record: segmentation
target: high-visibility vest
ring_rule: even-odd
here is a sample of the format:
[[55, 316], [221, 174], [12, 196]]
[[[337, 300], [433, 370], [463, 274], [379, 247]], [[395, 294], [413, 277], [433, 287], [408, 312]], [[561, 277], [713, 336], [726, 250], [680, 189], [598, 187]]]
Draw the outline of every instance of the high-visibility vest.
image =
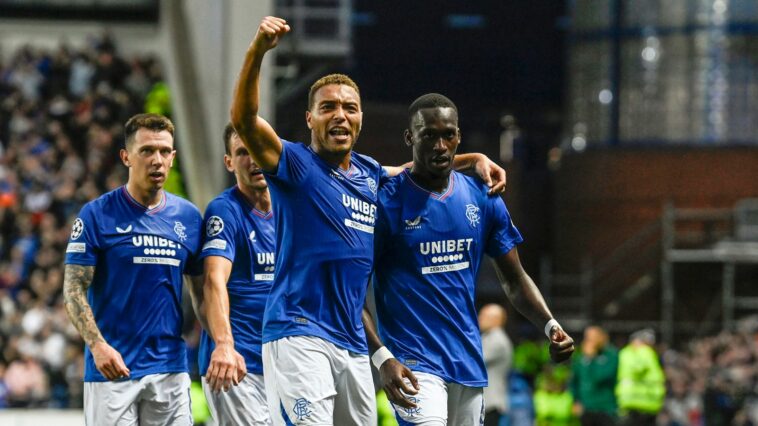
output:
[[619, 352], [618, 379], [615, 391], [618, 405], [622, 412], [630, 410], [653, 414], [658, 413], [663, 405], [665, 394], [665, 378], [657, 354], [654, 349], [647, 345], [628, 345]]

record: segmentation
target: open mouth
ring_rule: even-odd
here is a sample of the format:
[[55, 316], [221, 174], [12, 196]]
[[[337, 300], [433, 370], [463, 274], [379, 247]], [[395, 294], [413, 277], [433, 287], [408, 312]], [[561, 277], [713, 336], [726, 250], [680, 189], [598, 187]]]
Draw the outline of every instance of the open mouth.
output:
[[151, 180], [155, 181], [164, 179], [164, 174], [160, 172], [152, 172], [148, 174]]
[[329, 135], [335, 137], [333, 138], [344, 140], [342, 139], [347, 139], [350, 135], [349, 131], [347, 128], [341, 127], [335, 127], [328, 131]]
[[263, 170], [260, 168], [254, 168], [250, 173], [251, 176], [258, 176], [263, 174]]

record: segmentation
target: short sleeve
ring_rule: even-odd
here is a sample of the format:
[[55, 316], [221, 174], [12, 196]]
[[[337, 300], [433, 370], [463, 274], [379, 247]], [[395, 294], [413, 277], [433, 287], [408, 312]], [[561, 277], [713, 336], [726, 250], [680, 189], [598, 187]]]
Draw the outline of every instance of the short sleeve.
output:
[[207, 207], [203, 223], [203, 242], [199, 257], [200, 262], [208, 256], [220, 256], [228, 259], [233, 262], [236, 252], [235, 241], [235, 237], [238, 231], [237, 219], [232, 210], [225, 203], [219, 202], [213, 202]]
[[88, 203], [83, 207], [78, 216], [73, 222], [70, 236], [66, 249], [65, 264], [92, 266], [96, 265], [98, 254], [100, 251], [100, 245], [93, 207], [92, 203]]
[[297, 185], [305, 180], [310, 170], [313, 161], [312, 154], [307, 147], [300, 143], [295, 143], [282, 139], [282, 151], [277, 169], [275, 173], [265, 173], [267, 177], [292, 185]]
[[521, 243], [523, 239], [520, 233], [513, 223], [505, 204], [500, 196], [493, 195], [487, 197], [488, 210], [491, 224], [488, 235], [485, 249], [487, 254], [493, 258], [508, 253], [512, 248]]
[[387, 171], [385, 167], [380, 166], [379, 177], [379, 183], [380, 187], [383, 185], [387, 182], [388, 182], [391, 177]]

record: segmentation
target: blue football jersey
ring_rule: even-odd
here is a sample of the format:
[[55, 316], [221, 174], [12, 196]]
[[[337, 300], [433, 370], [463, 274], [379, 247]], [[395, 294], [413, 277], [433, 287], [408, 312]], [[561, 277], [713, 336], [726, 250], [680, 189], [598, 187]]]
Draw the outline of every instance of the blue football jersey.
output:
[[[275, 230], [273, 212], [262, 212], [249, 204], [236, 185], [216, 197], [207, 207], [204, 220], [205, 234], [200, 259], [210, 256], [219, 256], [229, 259], [232, 263], [232, 269], [227, 285], [227, 290], [229, 298], [230, 320], [235, 349], [245, 358], [248, 373], [262, 374], [261, 342], [262, 322], [266, 301], [274, 279], [275, 263]], [[215, 346], [213, 339], [203, 330], [201, 336], [199, 352], [199, 370], [201, 375], [206, 375], [211, 354]]]
[[379, 195], [379, 217], [376, 229], [376, 254], [374, 284], [378, 326], [380, 337], [394, 355], [409, 368], [435, 375], [447, 381], [480, 388], [488, 384], [475, 305], [475, 283], [483, 254], [496, 257], [508, 252], [523, 239], [512, 223], [507, 210], [500, 196], [489, 196], [487, 186], [477, 179], [455, 172], [451, 174], [448, 187], [444, 193], [432, 193], [416, 185], [407, 170], [383, 186]]
[[350, 170], [344, 171], [325, 162], [308, 146], [282, 140], [283, 149], [276, 173], [266, 175], [275, 205], [277, 252], [275, 281], [268, 300], [264, 317], [263, 343], [289, 336], [300, 335], [316, 336], [355, 353], [368, 353], [361, 316], [372, 265], [377, 188], [386, 175], [384, 170], [374, 159], [352, 152]]
[[[147, 209], [131, 197], [124, 186], [85, 204], [75, 221], [66, 251], [65, 264], [95, 266], [95, 274], [87, 295], [96, 323], [107, 343], [118, 351], [131, 372], [130, 379], [136, 379], [151, 374], [188, 372], [185, 343], [182, 337], [182, 285], [184, 273], [196, 275], [201, 272], [197, 259], [201, 238], [202, 217], [197, 208], [189, 201], [164, 191], [162, 201], [155, 208]], [[88, 346], [85, 351], [85, 381], [107, 381], [96, 368]]]

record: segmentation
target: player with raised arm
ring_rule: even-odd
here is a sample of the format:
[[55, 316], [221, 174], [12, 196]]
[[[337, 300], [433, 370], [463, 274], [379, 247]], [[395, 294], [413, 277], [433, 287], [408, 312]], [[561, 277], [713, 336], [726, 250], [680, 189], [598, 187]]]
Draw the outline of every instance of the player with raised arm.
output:
[[[246, 55], [235, 91], [231, 113], [232, 122], [255, 162], [264, 170], [275, 203], [277, 250], [275, 280], [267, 302], [263, 322], [263, 352], [264, 374], [269, 405], [274, 424], [312, 424], [367, 425], [376, 423], [375, 398], [361, 313], [373, 259], [373, 231], [376, 218], [376, 195], [379, 187], [389, 174], [399, 172], [399, 168], [384, 169], [372, 159], [352, 151], [361, 129], [363, 115], [358, 87], [349, 77], [339, 74], [328, 75], [315, 82], [311, 88], [305, 118], [311, 133], [310, 145], [282, 140], [268, 123], [258, 115], [260, 67], [264, 56], [290, 28], [282, 18], [266, 17], [262, 21]], [[459, 158], [456, 165], [463, 168], [476, 164], [480, 174], [489, 180], [491, 163], [481, 154]], [[492, 167], [501, 177], [493, 188], [497, 192], [504, 184], [504, 173], [499, 167]]]
[[[555, 362], [567, 359], [573, 351], [573, 341], [553, 318], [537, 287], [521, 266], [516, 247], [522, 240], [501, 198], [487, 193], [487, 187], [478, 181], [451, 169], [460, 141], [457, 107], [447, 98], [438, 94], [427, 94], [414, 101], [409, 108], [409, 128], [405, 134], [405, 142], [413, 149], [413, 167], [387, 182], [379, 191], [379, 210], [375, 233], [376, 242], [374, 287], [380, 340], [372, 326], [366, 326], [374, 364], [383, 372], [381, 377], [401, 424], [450, 425], [482, 425], [484, 415], [483, 392], [487, 379], [475, 306], [475, 283], [480, 263], [485, 253], [494, 259], [498, 271], [502, 274], [507, 295], [515, 307], [534, 324], [543, 327], [550, 342], [550, 353]], [[384, 374], [386, 363], [399, 363], [410, 369], [417, 380], [409, 386], [395, 376]]]
[[[193, 284], [198, 285], [200, 269], [196, 259], [200, 247], [202, 218], [197, 208], [188, 201], [163, 190], [176, 153], [173, 143], [174, 125], [165, 117], [154, 114], [139, 114], [129, 119], [125, 126], [125, 147], [120, 152], [121, 161], [129, 170], [128, 183], [86, 204], [75, 221], [66, 251], [64, 285], [64, 303], [70, 319], [80, 333], [85, 343], [84, 411], [86, 425], [136, 425], [141, 424], [192, 425], [189, 392], [189, 379], [185, 343], [181, 336], [182, 318], [181, 302], [183, 274], [193, 275]], [[193, 302], [198, 301], [192, 288]]]
[[214, 420], [219, 426], [248, 425], [271, 425], [271, 419], [266, 400], [261, 353], [261, 334], [263, 313], [267, 297], [273, 283], [275, 258], [275, 231], [271, 200], [266, 181], [230, 123], [224, 129], [225, 167], [235, 175], [236, 184], [211, 201], [205, 213], [204, 223], [205, 237], [200, 256], [204, 263], [204, 309], [208, 331], [202, 331], [199, 353], [199, 373], [204, 376], [203, 387]]

